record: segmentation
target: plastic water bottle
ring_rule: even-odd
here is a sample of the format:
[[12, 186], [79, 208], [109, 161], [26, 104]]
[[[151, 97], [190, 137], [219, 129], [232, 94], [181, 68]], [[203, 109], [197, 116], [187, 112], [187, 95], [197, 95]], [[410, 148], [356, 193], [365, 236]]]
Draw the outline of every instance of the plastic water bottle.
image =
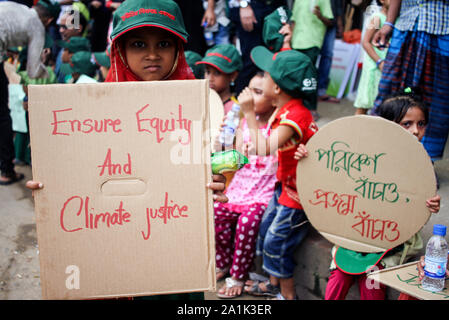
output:
[[438, 224], [435, 224], [433, 228], [433, 236], [429, 240], [427, 244], [425, 258], [425, 264], [424, 269], [425, 275], [422, 281], [422, 287], [426, 290], [436, 292], [441, 291], [445, 285], [446, 266], [448, 257], [448, 245], [445, 239], [446, 231], [446, 226]]
[[237, 128], [239, 124], [240, 119], [239, 115], [240, 107], [238, 104], [234, 103], [231, 109], [226, 116], [225, 125], [222, 130], [219, 137], [219, 142], [226, 147], [232, 146], [233, 144]]
[[204, 35], [206, 42], [207, 46], [211, 47], [212, 46], [215, 44], [213, 33], [210, 31], [206, 31], [205, 30]]

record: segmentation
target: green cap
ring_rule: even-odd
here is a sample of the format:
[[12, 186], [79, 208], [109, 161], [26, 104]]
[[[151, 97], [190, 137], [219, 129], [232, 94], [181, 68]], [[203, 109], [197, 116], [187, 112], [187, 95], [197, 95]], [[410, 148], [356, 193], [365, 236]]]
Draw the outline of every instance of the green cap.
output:
[[130, 30], [138, 27], [149, 26], [159, 27], [171, 32], [180, 38], [185, 42], [187, 41], [188, 34], [185, 27], [181, 11], [176, 2], [169, 0], [134, 0], [130, 1], [124, 1], [114, 13], [113, 16], [113, 30], [110, 38], [114, 41], [117, 37]]
[[91, 52], [87, 51], [79, 51], [81, 52], [77, 52], [72, 56], [70, 64], [69, 63], [70, 69], [70, 74], [75, 73], [84, 74], [89, 76], [93, 76], [95, 72], [96, 68], [95, 64], [91, 62], [91, 56], [92, 56]]
[[279, 51], [282, 47], [284, 39], [284, 35], [280, 34], [279, 31], [282, 28], [283, 24], [288, 22], [292, 14], [292, 12], [285, 6], [279, 7], [269, 15], [265, 17], [264, 22], [262, 34], [263, 40], [267, 47], [273, 52]]
[[204, 65], [200, 64], [196, 66], [196, 62], [200, 61], [203, 57], [201, 55], [193, 51], [185, 51], [185, 56], [187, 64], [189, 65], [197, 79], [203, 79], [204, 77]]
[[251, 59], [253, 60], [257, 67], [269, 73], [276, 84], [283, 90], [293, 97], [304, 97], [316, 93], [317, 81], [317, 73], [316, 68], [305, 54], [295, 50], [288, 50], [275, 53], [270, 52], [266, 47], [258, 46], [251, 51]]
[[367, 272], [379, 263], [380, 261], [389, 250], [383, 252], [373, 253], [363, 253], [350, 250], [342, 247], [338, 247], [335, 254], [334, 259], [336, 266], [342, 271], [349, 274], [362, 274]]
[[93, 59], [97, 65], [107, 67], [105, 68], [110, 68], [111, 63], [110, 62], [110, 48], [108, 48], [108, 51], [100, 52], [95, 52], [92, 54], [93, 58]]
[[75, 53], [81, 51], [90, 51], [90, 43], [88, 39], [84, 37], [83, 37], [76, 36], [72, 37], [66, 41], [59, 41], [58, 44], [62, 47], [67, 49], [71, 53]]
[[242, 59], [239, 53], [234, 45], [230, 44], [221, 44], [213, 47], [206, 51], [204, 58], [195, 64], [207, 64], [212, 66], [216, 68], [222, 72], [228, 74], [243, 69], [243, 64]]
[[60, 5], [57, 1], [51, 0], [40, 0], [36, 3], [46, 8], [51, 16], [55, 19], [57, 19], [59, 16], [61, 9]]

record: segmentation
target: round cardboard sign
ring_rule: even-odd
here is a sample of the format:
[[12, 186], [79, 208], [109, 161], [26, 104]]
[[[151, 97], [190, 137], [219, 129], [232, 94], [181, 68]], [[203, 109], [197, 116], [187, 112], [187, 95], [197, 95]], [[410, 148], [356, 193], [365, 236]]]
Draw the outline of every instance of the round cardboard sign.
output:
[[[224, 115], [224, 109], [222, 101], [220, 97], [216, 91], [210, 88], [209, 99], [210, 109], [209, 111], [210, 125], [211, 147], [214, 148], [214, 142], [216, 138], [220, 132], [220, 127], [223, 121]], [[217, 150], [212, 150], [215, 151]]]
[[350, 116], [335, 120], [322, 127], [307, 143], [308, 157], [299, 161], [297, 168], [297, 183], [298, 193], [307, 216], [312, 225], [326, 238], [333, 243], [344, 248], [360, 252], [382, 252], [404, 243], [423, 227], [430, 217], [430, 213], [424, 202], [436, 194], [436, 178], [431, 160], [420, 142], [412, 135], [397, 124], [379, 117], [369, 116]]

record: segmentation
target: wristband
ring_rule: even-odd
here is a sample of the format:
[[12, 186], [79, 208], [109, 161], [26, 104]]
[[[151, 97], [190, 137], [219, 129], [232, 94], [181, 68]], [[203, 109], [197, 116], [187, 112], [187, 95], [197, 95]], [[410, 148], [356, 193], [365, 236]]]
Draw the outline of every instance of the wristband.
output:
[[379, 67], [379, 66], [384, 60], [385, 59], [380, 59], [376, 61], [376, 65], [378, 69]]
[[384, 25], [390, 26], [390, 27], [394, 29], [394, 24], [390, 22], [386, 21], [385, 23], [384, 21]]

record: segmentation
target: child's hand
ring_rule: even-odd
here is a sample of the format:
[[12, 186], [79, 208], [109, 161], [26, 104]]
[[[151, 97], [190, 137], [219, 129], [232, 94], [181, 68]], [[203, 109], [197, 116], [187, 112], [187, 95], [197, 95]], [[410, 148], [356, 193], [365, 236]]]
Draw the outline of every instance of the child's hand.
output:
[[[425, 256], [421, 256], [421, 257], [417, 264], [418, 272], [419, 281], [421, 282], [424, 277]], [[448, 262], [446, 272], [446, 277], [449, 277], [449, 256], [448, 258]]]
[[252, 93], [250, 88], [246, 87], [240, 94], [238, 97], [239, 104], [243, 113], [246, 114], [252, 112], [254, 112], [254, 102]]
[[308, 152], [307, 149], [304, 144], [300, 144], [297, 149], [294, 155], [294, 159], [296, 160], [300, 160], [308, 156]]
[[43, 188], [43, 184], [41, 182], [32, 180], [28, 180], [25, 185], [28, 189], [32, 190], [32, 196], [34, 196], [34, 191], [37, 190], [41, 189]]
[[283, 44], [282, 48], [291, 48], [290, 44], [292, 36], [292, 30], [290, 24], [287, 23], [286, 22], [278, 32], [284, 36]]
[[440, 209], [440, 203], [441, 197], [438, 195], [436, 195], [436, 196], [426, 200], [426, 205], [431, 213], [438, 213]]
[[220, 174], [215, 174], [211, 177], [213, 178], [213, 182], [208, 184], [207, 186], [214, 192], [213, 197], [214, 200], [220, 202], [224, 203], [228, 202], [228, 198], [223, 192], [225, 189], [226, 177]]

